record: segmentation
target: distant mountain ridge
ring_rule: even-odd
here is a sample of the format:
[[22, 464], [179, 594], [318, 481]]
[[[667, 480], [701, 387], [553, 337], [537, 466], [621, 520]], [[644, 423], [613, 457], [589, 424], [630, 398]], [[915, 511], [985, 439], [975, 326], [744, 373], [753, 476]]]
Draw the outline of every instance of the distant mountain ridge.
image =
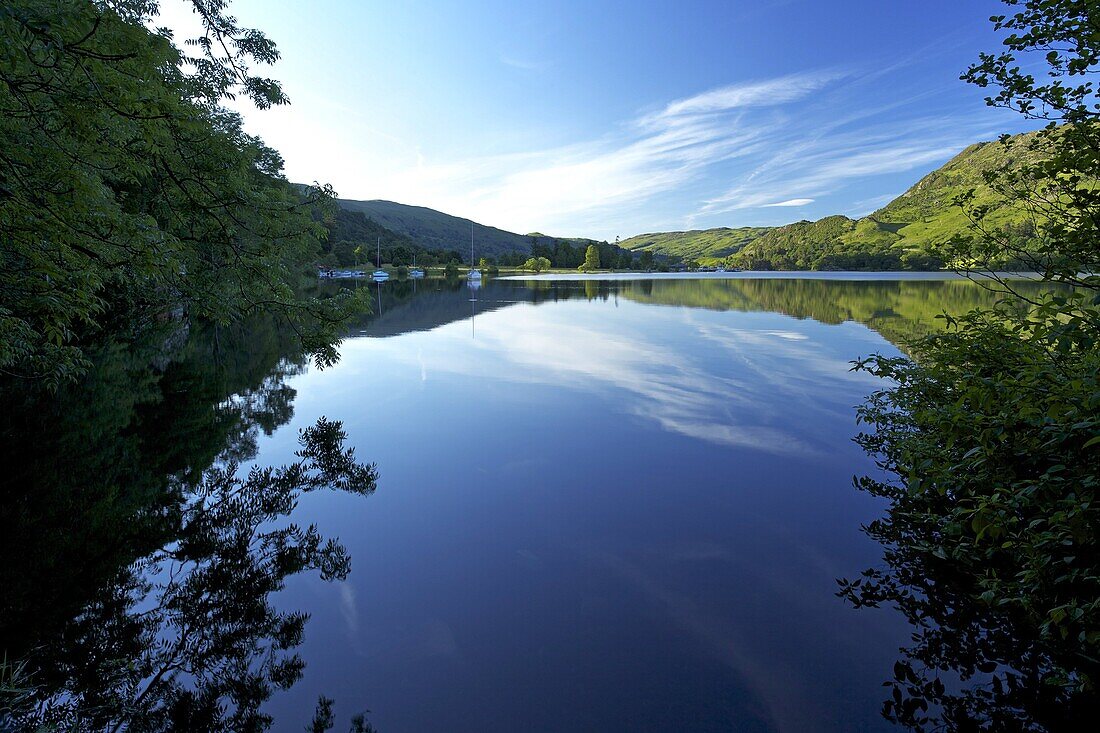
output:
[[421, 246], [430, 249], [468, 253], [471, 241], [471, 227], [475, 246], [475, 257], [494, 257], [511, 252], [530, 254], [533, 245], [562, 241], [592, 243], [596, 240], [561, 237], [551, 237], [540, 233], [520, 234], [481, 224], [466, 218], [450, 215], [433, 209], [383, 200], [362, 201], [338, 198], [337, 203], [346, 210], [360, 212], [385, 228], [409, 238]]

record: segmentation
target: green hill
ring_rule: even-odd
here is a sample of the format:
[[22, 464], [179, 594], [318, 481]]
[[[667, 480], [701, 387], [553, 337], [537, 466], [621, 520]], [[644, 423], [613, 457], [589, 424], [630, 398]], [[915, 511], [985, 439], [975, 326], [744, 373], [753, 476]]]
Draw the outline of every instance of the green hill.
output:
[[815, 221], [802, 221], [778, 227], [732, 228], [639, 235], [621, 243], [624, 247], [710, 263], [721, 262], [751, 269], [939, 269], [943, 264], [931, 254], [934, 247], [970, 232], [970, 223], [962, 209], [954, 204], [955, 197], [974, 189], [974, 203], [991, 207], [985, 221], [986, 225], [1009, 232], [1018, 237], [1029, 237], [1032, 230], [1026, 216], [1020, 211], [1000, 204], [983, 177], [986, 172], [1022, 161], [1035, 155], [1026, 148], [1034, 132], [1012, 137], [1008, 147], [998, 141], [972, 144], [938, 169], [925, 176], [902, 195], [869, 216], [856, 220], [838, 214]]
[[928, 254], [922, 246], [906, 245], [892, 227], [869, 217], [855, 221], [839, 214], [814, 221], [802, 221], [769, 230], [730, 258], [731, 263], [748, 269], [767, 270], [860, 270], [939, 269], [943, 263]]
[[920, 247], [941, 243], [967, 230], [969, 223], [963, 210], [952, 203], [955, 198], [971, 189], [975, 191], [974, 204], [992, 206], [985, 223], [996, 228], [1010, 228], [1020, 225], [1025, 218], [1022, 212], [999, 204], [997, 197], [985, 184], [983, 174], [989, 171], [1034, 159], [1035, 154], [1026, 147], [1035, 138], [1035, 132], [1012, 137], [1008, 147], [999, 142], [984, 142], [971, 145], [941, 167], [925, 176], [907, 191], [868, 217], [894, 227], [903, 246]]
[[529, 255], [534, 244], [553, 245], [557, 242], [583, 243], [587, 245], [595, 240], [546, 236], [538, 232], [525, 235], [506, 231], [432, 209], [382, 200], [361, 201], [338, 199], [338, 204], [345, 210], [362, 213], [372, 221], [411, 240], [427, 250], [456, 251], [468, 259], [470, 249], [472, 229], [476, 257], [498, 257], [503, 254], [516, 252]]
[[657, 254], [672, 255], [687, 259], [712, 258], [723, 258], [740, 250], [747, 244], [768, 231], [769, 227], [756, 227], [724, 228], [644, 234], [628, 238], [619, 243], [621, 247], [634, 251], [650, 250]]

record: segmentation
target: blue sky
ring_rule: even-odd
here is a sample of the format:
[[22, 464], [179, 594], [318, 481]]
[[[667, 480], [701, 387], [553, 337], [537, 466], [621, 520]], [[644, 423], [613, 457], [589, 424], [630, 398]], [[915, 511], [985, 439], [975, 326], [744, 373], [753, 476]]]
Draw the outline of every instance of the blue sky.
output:
[[[269, 73], [282, 81], [293, 105], [269, 111], [243, 110], [247, 128], [283, 153], [289, 179], [332, 183], [343, 198], [381, 198], [430, 207], [513, 231], [612, 239], [646, 232], [722, 226], [771, 225], [841, 213], [856, 217], [874, 210], [970, 143], [1029, 128], [1016, 114], [984, 107], [982, 91], [957, 80], [979, 51], [1000, 47], [987, 17], [1004, 9], [993, 0], [775, 0], [708, 2], [654, 2], [479, 0], [420, 2], [235, 0], [231, 10], [245, 24], [261, 28], [277, 42], [284, 57]], [[162, 0], [167, 23], [179, 24], [179, 0]]]

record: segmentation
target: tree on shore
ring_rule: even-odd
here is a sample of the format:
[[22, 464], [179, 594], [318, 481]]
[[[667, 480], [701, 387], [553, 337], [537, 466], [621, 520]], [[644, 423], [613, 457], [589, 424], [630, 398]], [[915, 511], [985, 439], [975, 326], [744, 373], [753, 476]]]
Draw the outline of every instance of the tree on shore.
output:
[[522, 267], [522, 269], [538, 273], [544, 270], [550, 269], [551, 264], [549, 259], [540, 256], [529, 258]]
[[258, 311], [276, 312], [292, 323], [306, 347], [321, 364], [333, 362], [341, 322], [359, 304], [351, 294], [322, 301], [298, 295], [293, 285], [318, 256], [323, 214], [334, 193], [327, 187], [296, 188], [284, 180], [280, 155], [243, 131], [240, 116], [222, 106], [230, 98], [246, 98], [261, 109], [288, 103], [277, 81], [253, 75], [249, 65], [272, 63], [280, 57], [274, 44], [257, 30], [239, 27], [221, 2], [192, 0], [205, 35], [178, 47], [168, 30], [155, 30], [155, 4], [139, 0], [37, 2], [14, 0], [0, 10], [0, 301], [0, 372], [54, 384], [75, 379], [88, 367], [83, 345], [103, 328], [138, 324], [181, 312], [189, 317], [229, 324]]
[[1016, 730], [1041, 731], [1080, 730], [1094, 723], [1100, 702], [1100, 416], [1100, 193], [1092, 183], [1100, 177], [1100, 110], [1093, 80], [1100, 68], [1100, 5], [1062, 0], [1004, 0], [1017, 12], [992, 19], [997, 29], [1009, 32], [1001, 52], [985, 54], [961, 78], [993, 92], [986, 102], [1048, 124], [1029, 144], [1039, 163], [989, 172], [986, 182], [1008, 202], [1031, 214], [1036, 241], [1022, 247], [985, 225], [984, 210], [964, 194], [957, 202], [973, 220], [973, 237], [948, 243], [940, 252], [947, 262], [980, 278], [983, 265], [1010, 254], [1029, 262], [1048, 282], [1069, 284], [1075, 289], [1026, 298], [991, 273], [984, 280], [1005, 297], [997, 306], [948, 320], [949, 330], [911, 343], [915, 361], [877, 355], [855, 366], [895, 385], [875, 393], [860, 411], [860, 419], [873, 428], [857, 440], [891, 476], [862, 477], [858, 487], [890, 502], [885, 516], [867, 526], [868, 534], [884, 545], [886, 565], [841, 582], [841, 595], [858, 607], [896, 606], [916, 625], [913, 643], [894, 667], [893, 695], [884, 705], [885, 716], [914, 730], [983, 731]]
[[598, 247], [594, 244], [590, 244], [586, 250], [584, 263], [577, 269], [587, 272], [600, 269], [600, 257]]

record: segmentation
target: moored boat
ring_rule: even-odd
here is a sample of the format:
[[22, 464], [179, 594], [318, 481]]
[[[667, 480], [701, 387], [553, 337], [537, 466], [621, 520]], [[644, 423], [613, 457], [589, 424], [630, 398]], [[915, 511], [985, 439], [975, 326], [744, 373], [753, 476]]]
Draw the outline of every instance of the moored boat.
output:
[[467, 275], [467, 280], [471, 282], [480, 282], [482, 278], [482, 272], [475, 267], [474, 253], [473, 225], [471, 222], [471, 246], [470, 269]]
[[390, 275], [381, 267], [380, 244], [380, 237], [377, 238], [376, 245], [377, 251], [376, 256], [378, 269], [375, 270], [372, 274], [372, 279], [376, 282], [382, 282], [389, 279]]

